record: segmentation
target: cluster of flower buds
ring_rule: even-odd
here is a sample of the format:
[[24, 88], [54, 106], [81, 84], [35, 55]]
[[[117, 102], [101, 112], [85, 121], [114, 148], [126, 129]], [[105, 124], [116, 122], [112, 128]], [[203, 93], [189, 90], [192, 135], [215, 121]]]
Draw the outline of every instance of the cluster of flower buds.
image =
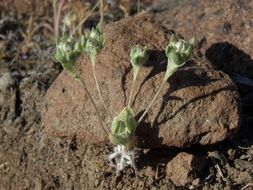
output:
[[184, 65], [186, 61], [188, 61], [193, 52], [194, 44], [194, 38], [193, 38], [188, 42], [182, 39], [181, 39], [177, 41], [177, 40], [174, 35], [172, 35], [170, 41], [170, 42], [166, 48], [165, 52], [168, 59], [168, 64], [165, 76], [165, 80], [166, 80], [177, 71], [178, 68]]
[[98, 25], [94, 28], [88, 33], [86, 33], [85, 38], [86, 38], [85, 51], [90, 57], [92, 61], [92, 64], [95, 64], [95, 61], [93, 61], [97, 54], [99, 54], [102, 49], [103, 49], [104, 45], [104, 40], [101, 25], [99, 22]]
[[62, 38], [56, 44], [56, 51], [54, 55], [54, 58], [56, 61], [61, 63], [63, 67], [71, 73], [74, 74], [75, 72], [74, 68], [74, 64], [78, 57], [85, 51], [90, 57], [93, 63], [95, 64], [95, 61], [93, 61], [98, 53], [101, 51], [104, 46], [104, 40], [100, 24], [99, 24], [94, 28], [92, 28], [91, 32], [89, 32], [82, 36], [79, 41], [76, 41], [70, 36], [65, 32], [63, 32]]
[[147, 48], [146, 47], [142, 47], [138, 45], [136, 46], [132, 48], [131, 47], [130, 56], [130, 61], [133, 67], [134, 79], [135, 80], [140, 69], [143, 64], [148, 60], [149, 56], [147, 52]]
[[74, 64], [76, 60], [81, 54], [82, 53], [85, 46], [86, 41], [84, 37], [82, 37], [80, 41], [76, 41], [70, 36], [65, 32], [63, 32], [62, 37], [56, 44], [56, 51], [54, 55], [54, 59], [58, 62], [60, 62], [64, 68], [72, 74], [75, 75], [75, 71]]
[[132, 109], [128, 107], [125, 107], [119, 114], [118, 116], [114, 117], [111, 128], [111, 131], [109, 135], [109, 138], [112, 144], [118, 145], [122, 145], [126, 147], [126, 149], [131, 149], [132, 145], [133, 147], [134, 140], [134, 136], [137, 125], [137, 123], [134, 117], [134, 115]]

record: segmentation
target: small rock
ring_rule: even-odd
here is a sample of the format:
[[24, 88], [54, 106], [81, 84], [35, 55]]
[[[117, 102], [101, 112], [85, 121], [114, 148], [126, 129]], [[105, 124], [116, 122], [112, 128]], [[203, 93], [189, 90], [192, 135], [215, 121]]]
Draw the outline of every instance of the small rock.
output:
[[171, 179], [177, 187], [178, 186], [185, 186], [186, 184], [193, 183], [193, 179], [195, 179], [198, 173], [206, 166], [207, 162], [207, 160], [203, 157], [198, 157], [188, 153], [182, 152], [175, 157], [170, 161], [168, 163], [166, 167], [166, 173], [167, 177]]
[[148, 166], [145, 171], [145, 175], [149, 177], [155, 177], [156, 175], [156, 171], [150, 166]]
[[234, 159], [236, 155], [236, 150], [231, 148], [227, 150], [228, 158], [230, 160], [234, 160]]
[[4, 91], [3, 92], [5, 91], [11, 86], [15, 83], [15, 81], [11, 75], [11, 73], [9, 72], [5, 73], [0, 77], [0, 91]]
[[193, 186], [198, 186], [200, 182], [200, 178], [197, 178], [193, 180], [192, 183]]
[[253, 171], [253, 166], [251, 162], [244, 160], [239, 159], [235, 159], [234, 164], [237, 169], [239, 169], [243, 171], [248, 170]]

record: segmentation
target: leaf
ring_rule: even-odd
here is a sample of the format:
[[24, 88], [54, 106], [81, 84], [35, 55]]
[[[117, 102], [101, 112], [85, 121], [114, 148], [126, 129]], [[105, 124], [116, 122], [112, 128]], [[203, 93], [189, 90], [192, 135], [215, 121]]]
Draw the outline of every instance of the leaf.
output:
[[73, 75], [75, 75], [76, 71], [75, 73], [75, 68], [74, 68], [72, 63], [64, 63], [62, 64], [64, 68], [65, 69]]
[[125, 138], [121, 136], [115, 135], [110, 133], [109, 135], [109, 139], [112, 144], [119, 145], [126, 145], [128, 143], [129, 139], [127, 138]]

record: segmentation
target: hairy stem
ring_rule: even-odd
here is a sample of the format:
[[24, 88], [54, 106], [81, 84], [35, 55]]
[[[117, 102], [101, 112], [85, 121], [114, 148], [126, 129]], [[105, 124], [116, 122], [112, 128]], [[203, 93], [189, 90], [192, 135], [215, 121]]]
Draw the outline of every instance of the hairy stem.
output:
[[112, 120], [113, 118], [103, 99], [99, 84], [98, 85], [98, 81], [96, 76], [96, 72], [95, 65], [96, 57], [94, 56], [90, 56], [92, 65], [93, 76], [95, 81], [96, 86], [98, 94], [99, 94], [100, 101], [102, 102], [103, 106], [107, 113], [110, 117]]
[[147, 113], [150, 109], [156, 99], [161, 91], [166, 81], [165, 79], [164, 79], [160, 87], [152, 100], [149, 105], [146, 109], [144, 113], [142, 115], [138, 121], [138, 124], [141, 122], [146, 115]]
[[79, 82], [83, 85], [85, 92], [93, 105], [95, 108], [96, 114], [98, 118], [100, 124], [102, 128], [107, 135], [109, 134], [105, 127], [104, 127], [100, 114], [99, 116], [99, 111], [96, 105], [94, 100], [93, 99], [91, 95], [86, 87], [86, 85], [82, 78], [78, 75], [74, 77], [77, 79], [78, 79]]
[[131, 104], [133, 93], [134, 88], [136, 79], [134, 76], [131, 89], [130, 96], [128, 104], [128, 107], [131, 107]]

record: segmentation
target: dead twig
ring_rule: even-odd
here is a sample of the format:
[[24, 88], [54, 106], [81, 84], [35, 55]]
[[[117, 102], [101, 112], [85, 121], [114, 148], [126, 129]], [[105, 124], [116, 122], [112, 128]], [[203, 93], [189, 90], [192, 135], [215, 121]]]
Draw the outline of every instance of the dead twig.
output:
[[218, 173], [222, 178], [222, 179], [226, 179], [225, 178], [221, 169], [219, 165], [216, 161], [211, 155], [210, 157], [211, 159], [214, 165], [214, 166], [216, 169]]
[[70, 34], [72, 37], [76, 32], [76, 31], [80, 30], [79, 29], [90, 16], [95, 10], [98, 6], [99, 5], [99, 1], [98, 1], [91, 10], [81, 22], [74, 28]]
[[245, 190], [247, 188], [251, 186], [253, 186], [253, 183], [248, 183], [248, 184], [241, 188], [241, 190]]
[[57, 10], [56, 5], [56, 0], [53, 0], [53, 4], [54, 16], [54, 32], [55, 40], [59, 39], [58, 38], [59, 32], [60, 21], [61, 17], [61, 11], [64, 4], [65, 0], [60, 0], [60, 2]]
[[140, 0], [138, 0], [137, 7], [137, 12], [139, 15], [140, 11]]
[[245, 150], [249, 150], [253, 147], [246, 147], [238, 146], [238, 148]]

